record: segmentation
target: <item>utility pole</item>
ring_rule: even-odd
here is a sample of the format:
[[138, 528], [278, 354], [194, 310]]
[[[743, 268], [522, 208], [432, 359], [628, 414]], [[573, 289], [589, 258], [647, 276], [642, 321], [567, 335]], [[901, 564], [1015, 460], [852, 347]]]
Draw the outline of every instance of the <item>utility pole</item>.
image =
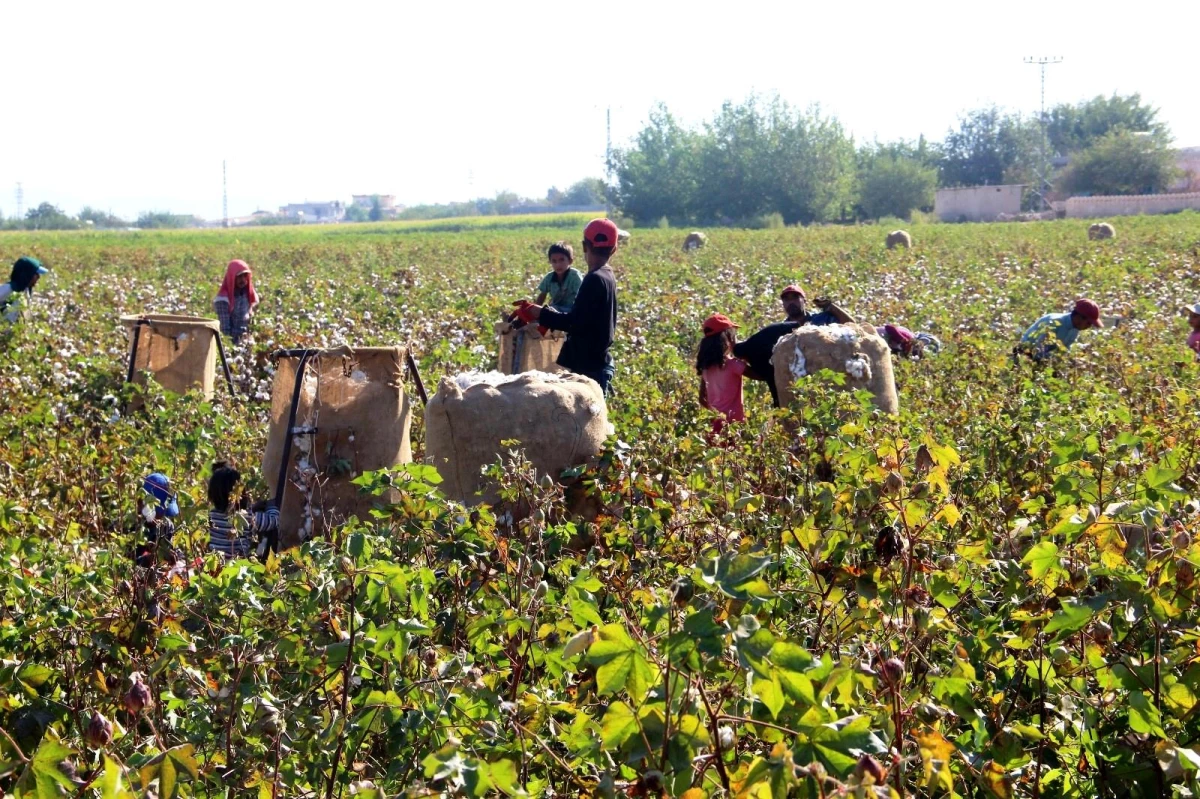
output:
[[1025, 57], [1024, 63], [1038, 65], [1040, 70], [1040, 113], [1039, 117], [1041, 136], [1037, 194], [1039, 202], [1039, 210], [1044, 211], [1047, 207], [1046, 192], [1049, 187], [1049, 175], [1050, 169], [1047, 152], [1047, 136], [1045, 102], [1045, 88], [1046, 66], [1061, 63], [1062, 57], [1044, 57]]
[[223, 177], [223, 227], [227, 228], [230, 226], [229, 219], [228, 210], [227, 179], [226, 162], [224, 159], [222, 163]]

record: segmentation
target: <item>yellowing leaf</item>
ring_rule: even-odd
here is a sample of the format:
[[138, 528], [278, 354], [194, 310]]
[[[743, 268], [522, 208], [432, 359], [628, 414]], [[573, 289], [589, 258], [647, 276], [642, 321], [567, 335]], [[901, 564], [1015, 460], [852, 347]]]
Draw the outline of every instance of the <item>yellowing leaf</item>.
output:
[[949, 791], [953, 791], [953, 776], [950, 766], [951, 759], [955, 751], [955, 746], [937, 731], [927, 729], [913, 734], [918, 744], [923, 764], [922, 786], [927, 787], [939, 786]]
[[961, 513], [954, 503], [947, 503], [938, 513], [936, 517], [945, 522], [948, 526], [953, 527], [963, 518]]
[[1012, 799], [1012, 786], [1008, 776], [1002, 767], [993, 760], [989, 760], [980, 771], [980, 777], [984, 785], [992, 794], [1000, 799]]

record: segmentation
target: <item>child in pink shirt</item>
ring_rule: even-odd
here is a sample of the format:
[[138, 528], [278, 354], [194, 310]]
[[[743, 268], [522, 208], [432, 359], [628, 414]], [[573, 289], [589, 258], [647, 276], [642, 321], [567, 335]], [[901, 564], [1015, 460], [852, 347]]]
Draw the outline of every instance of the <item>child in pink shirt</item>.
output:
[[1191, 331], [1187, 339], [1187, 345], [1192, 351], [1196, 353], [1196, 358], [1200, 361], [1200, 302], [1189, 306], [1185, 306], [1183, 310], [1187, 312], [1188, 316], [1188, 320]]
[[720, 433], [726, 421], [741, 421], [745, 418], [743, 402], [742, 380], [747, 368], [745, 363], [733, 356], [733, 349], [736, 342], [735, 330], [737, 326], [722, 314], [713, 314], [703, 324], [704, 336], [698, 350], [696, 368], [700, 378], [700, 405], [722, 413], [723, 418], [714, 420], [714, 433]]

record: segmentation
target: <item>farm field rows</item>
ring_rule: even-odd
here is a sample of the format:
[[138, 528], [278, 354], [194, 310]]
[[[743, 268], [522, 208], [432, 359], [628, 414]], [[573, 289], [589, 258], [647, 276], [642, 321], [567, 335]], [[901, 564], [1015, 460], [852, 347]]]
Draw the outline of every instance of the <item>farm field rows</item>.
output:
[[[621, 303], [610, 419], [617, 433], [584, 481], [602, 512], [589, 524], [570, 519], [559, 488], [530, 479], [518, 462], [500, 471], [510, 498], [535, 510], [513, 529], [488, 510], [467, 511], [438, 496], [433, 470], [415, 465], [387, 477], [400, 501], [268, 562], [222, 562], [208, 551], [206, 480], [213, 460], [234, 461], [257, 498], [271, 382], [267, 354], [279, 347], [412, 344], [431, 393], [442, 375], [495, 365], [494, 323], [512, 300], [533, 295], [551, 241], [579, 238], [579, 227], [423, 229], [420, 225], [161, 233], [0, 234], [0, 263], [32, 254], [50, 265], [27, 320], [0, 341], [0, 548], [0, 790], [21, 796], [333, 796], [457, 795], [1153, 797], [1200, 791], [1200, 618], [1195, 571], [1200, 562], [1200, 389], [1180, 305], [1200, 301], [1200, 215], [1119, 219], [1115, 241], [1088, 242], [1085, 222], [914, 226], [914, 249], [886, 251], [880, 226], [709, 232], [708, 247], [683, 254], [683, 230], [638, 230], [614, 259]], [[789, 282], [834, 298], [860, 321], [931, 331], [946, 344], [941, 355], [895, 365], [902, 412], [889, 419], [819, 378], [803, 381], [792, 409], [773, 413], [761, 383], [746, 383], [747, 416], [726, 448], [710, 447], [693, 364], [701, 320], [719, 310], [739, 324], [742, 337], [781, 317], [777, 292]], [[212, 403], [151, 393], [142, 412], [123, 414], [126, 340], [118, 315], [145, 311], [212, 316], [212, 297], [231, 257], [249, 262], [262, 298], [251, 337], [230, 351], [239, 397], [218, 390]], [[136, 570], [132, 561], [141, 478], [152, 470], [169, 474], [178, 493], [187, 569]], [[1059, 369], [1013, 368], [1009, 352], [1026, 324], [1085, 295], [1122, 323], [1084, 334]], [[421, 460], [423, 423], [417, 402], [412, 447]]]

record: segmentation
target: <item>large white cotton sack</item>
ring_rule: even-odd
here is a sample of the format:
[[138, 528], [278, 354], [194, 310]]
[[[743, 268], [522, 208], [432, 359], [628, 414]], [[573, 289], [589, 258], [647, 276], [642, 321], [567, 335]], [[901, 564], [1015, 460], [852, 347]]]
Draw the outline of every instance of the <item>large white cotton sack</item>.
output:
[[585, 463], [599, 453], [610, 430], [604, 396], [596, 381], [568, 372], [555, 373], [527, 372], [512, 376], [495, 373], [475, 373], [443, 378], [425, 410], [427, 460], [444, 479], [440, 487], [447, 496], [468, 505], [483, 502], [494, 504], [498, 498], [497, 486], [482, 475], [483, 468], [505, 458], [513, 446], [500, 443], [515, 439], [539, 474], [557, 479], [562, 471]]
[[844, 388], [848, 390], [865, 389], [871, 393], [876, 407], [888, 413], [897, 413], [899, 409], [890, 354], [886, 341], [878, 335], [873, 327], [856, 324], [823, 326], [805, 325], [779, 340], [773, 352], [772, 362], [781, 405], [786, 407], [793, 398], [792, 384], [797, 380], [826, 368], [847, 375]]

